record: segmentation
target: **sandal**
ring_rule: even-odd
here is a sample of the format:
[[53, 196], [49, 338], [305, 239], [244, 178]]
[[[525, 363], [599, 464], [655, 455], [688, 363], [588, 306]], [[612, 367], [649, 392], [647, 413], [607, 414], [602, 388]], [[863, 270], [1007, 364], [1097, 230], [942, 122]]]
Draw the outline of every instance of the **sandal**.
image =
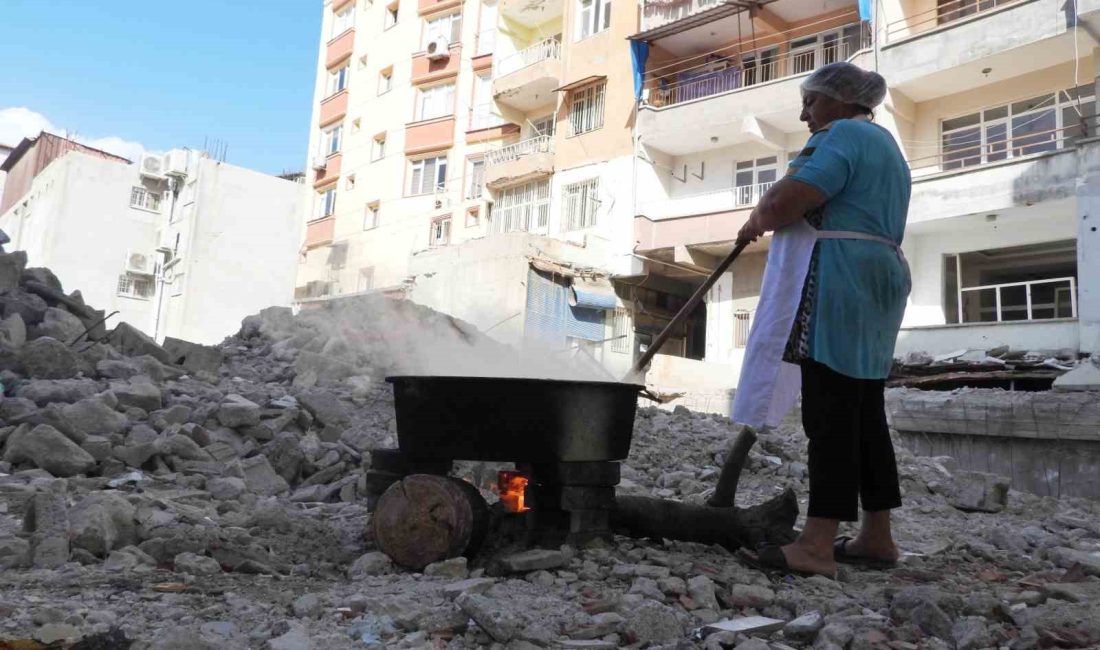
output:
[[897, 561], [858, 555], [849, 554], [847, 550], [847, 543], [854, 538], [847, 536], [838, 536], [834, 541], [834, 560], [839, 563], [863, 567], [869, 569], [884, 570], [896, 567]]
[[755, 554], [742, 549], [741, 556], [749, 565], [758, 570], [768, 573], [776, 572], [804, 577], [811, 577], [821, 575], [835, 580], [837, 576], [817, 573], [794, 568], [790, 566], [780, 546], [772, 544], [765, 544], [760, 546]]

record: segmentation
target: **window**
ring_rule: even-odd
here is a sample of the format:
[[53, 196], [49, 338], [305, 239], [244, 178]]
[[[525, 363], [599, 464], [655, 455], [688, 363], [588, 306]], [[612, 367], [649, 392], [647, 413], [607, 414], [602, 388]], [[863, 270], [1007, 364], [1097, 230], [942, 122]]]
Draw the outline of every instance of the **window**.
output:
[[345, 65], [330, 72], [329, 87], [328, 94], [332, 95], [346, 89], [350, 72], [350, 65]]
[[465, 221], [465, 225], [467, 228], [476, 227], [480, 224], [480, 216], [479, 209], [475, 207], [466, 212]]
[[733, 335], [734, 339], [733, 344], [734, 348], [741, 349], [746, 348], [750, 327], [751, 312], [744, 310], [738, 310], [734, 312], [734, 330]]
[[570, 135], [574, 136], [601, 128], [604, 120], [604, 99], [606, 82], [601, 82], [581, 89], [573, 91], [571, 100], [570, 123]]
[[430, 245], [434, 247], [447, 245], [450, 241], [451, 224], [452, 220], [450, 216], [433, 220], [431, 225], [430, 238]]
[[484, 177], [484, 160], [471, 160], [469, 163], [466, 199], [478, 199], [483, 195]]
[[532, 137], [543, 136], [551, 136], [555, 135], [556, 116], [552, 114], [531, 121]]
[[598, 32], [608, 29], [610, 25], [611, 4], [610, 0], [578, 0], [578, 10], [577, 35], [576, 40], [581, 40]]
[[614, 309], [612, 325], [612, 342], [611, 347], [613, 352], [620, 353], [628, 353], [630, 349], [629, 324], [629, 317], [626, 309], [620, 308]]
[[447, 163], [446, 156], [439, 156], [411, 161], [411, 178], [409, 196], [416, 195], [428, 194], [445, 188]]
[[127, 273], [119, 275], [116, 290], [117, 294], [121, 296], [143, 299], [151, 298], [155, 293], [153, 278]]
[[454, 83], [450, 83], [419, 89], [418, 120], [427, 120], [453, 114], [454, 110], [454, 93], [455, 87]]
[[354, 26], [354, 2], [343, 9], [334, 14], [330, 38], [336, 37]]
[[736, 206], [754, 205], [778, 178], [778, 159], [776, 155], [752, 160], [737, 162], [735, 166], [735, 202]]
[[131, 207], [152, 211], [160, 211], [160, 195], [149, 191], [142, 187], [133, 187], [131, 192], [130, 203]]
[[319, 196], [319, 211], [318, 218], [328, 217], [334, 214], [336, 195], [336, 189], [333, 187], [322, 192]]
[[966, 252], [944, 256], [943, 283], [945, 302], [945, 322], [954, 323], [1028, 321], [1076, 317], [1078, 274], [1076, 240], [1070, 239], [1036, 244]]
[[349, 174], [345, 179], [345, 189], [349, 190], [353, 190], [355, 187], [356, 178], [355, 174]]
[[454, 44], [460, 42], [461, 34], [462, 17], [461, 13], [456, 13], [428, 20], [424, 31], [423, 48], [426, 49], [428, 45], [436, 38], [441, 36], [447, 39], [448, 43]]
[[396, 1], [386, 6], [384, 21], [384, 29], [388, 29], [396, 25], [398, 20], [399, 2]]
[[371, 160], [376, 161], [383, 159], [385, 157], [386, 137], [386, 133], [375, 135], [372, 145]]
[[375, 202], [366, 205], [364, 213], [363, 230], [370, 230], [379, 227], [380, 207], [379, 203]]
[[393, 70], [391, 66], [379, 72], [379, 81], [378, 94], [381, 95], [389, 92], [392, 88], [392, 84]]
[[342, 125], [338, 125], [322, 132], [321, 143], [321, 155], [326, 156], [340, 152], [342, 143]]
[[[1004, 160], [1009, 158], [1056, 150], [1070, 146], [1084, 134], [1084, 123], [1096, 113], [1092, 86], [1085, 86], [1035, 97], [1026, 100], [989, 108], [971, 114], [941, 121], [942, 169], [948, 170]], [[1078, 102], [1081, 112], [1078, 116]]]
[[476, 56], [488, 54], [492, 53], [495, 47], [496, 33], [496, 27], [498, 20], [497, 4], [495, 0], [487, 1], [482, 4], [479, 16], [478, 34], [476, 40]]
[[502, 189], [497, 192], [497, 198], [490, 217], [490, 223], [494, 232], [501, 233], [520, 231], [545, 230], [548, 225], [550, 197], [550, 182], [548, 178]]
[[366, 292], [372, 290], [374, 287], [374, 271], [373, 267], [366, 267], [359, 270], [357, 282], [357, 292]]
[[582, 230], [596, 225], [598, 208], [600, 203], [598, 198], [599, 178], [594, 178], [583, 181], [566, 185], [562, 189], [563, 207], [562, 230], [567, 231]]

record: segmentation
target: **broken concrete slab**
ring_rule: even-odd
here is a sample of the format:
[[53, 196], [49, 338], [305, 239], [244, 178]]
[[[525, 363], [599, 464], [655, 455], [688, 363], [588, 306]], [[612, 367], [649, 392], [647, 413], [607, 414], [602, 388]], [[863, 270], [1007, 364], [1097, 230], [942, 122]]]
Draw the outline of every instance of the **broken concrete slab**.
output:
[[237, 394], [229, 394], [218, 407], [217, 416], [219, 422], [224, 426], [233, 428], [258, 425], [260, 421], [260, 407], [255, 403]]
[[240, 460], [239, 465], [248, 490], [254, 493], [264, 496], [273, 496], [287, 491], [289, 487], [286, 481], [275, 472], [265, 456], [260, 455]]
[[158, 361], [165, 364], [172, 364], [172, 358], [170, 354], [150, 337], [128, 323], [123, 322], [118, 324], [108, 337], [108, 341], [113, 347], [126, 356], [137, 356], [148, 355], [153, 357]]
[[1096, 576], [1100, 576], [1100, 551], [1091, 552], [1075, 549], [1063, 547], [1058, 547], [1050, 550], [1049, 554], [1050, 558], [1056, 565], [1069, 570], [1075, 566], [1079, 566], [1088, 574]]
[[35, 283], [40, 284], [55, 292], [63, 294], [64, 292], [63, 285], [57, 277], [49, 268], [43, 267], [31, 267], [26, 269], [21, 273], [20, 284]]
[[532, 549], [504, 557], [500, 561], [503, 568], [508, 571], [515, 573], [554, 569], [564, 566], [566, 560], [564, 555], [560, 550], [546, 549]]
[[80, 371], [80, 364], [76, 355], [65, 343], [49, 337], [42, 337], [26, 343], [19, 351], [19, 359], [26, 373], [31, 377], [38, 379], [69, 379], [77, 376]]
[[1060, 376], [1054, 380], [1052, 388], [1056, 391], [1100, 391], [1100, 356], [1094, 356], [1088, 360], [1082, 362], [1074, 369]]
[[117, 381], [111, 383], [111, 390], [117, 398], [121, 408], [128, 408], [132, 407], [141, 409], [147, 412], [155, 411], [162, 407], [162, 393], [153, 380], [145, 376], [136, 376], [125, 382]]
[[69, 512], [66, 494], [66, 483], [62, 480], [54, 480], [44, 485], [34, 493], [24, 517], [23, 526], [24, 530], [32, 534], [30, 541], [30, 560], [32, 565], [38, 568], [55, 568], [69, 561], [70, 552], [69, 531]]
[[67, 311], [50, 306], [46, 311], [41, 322], [31, 328], [30, 338], [51, 337], [68, 345], [73, 343], [77, 338], [83, 334], [85, 327], [81, 320]]
[[49, 304], [39, 296], [18, 289], [6, 293], [0, 296], [0, 307], [1, 305], [3, 318], [7, 318], [17, 313], [28, 327], [38, 324], [44, 316]]
[[220, 574], [222, 572], [221, 567], [215, 559], [189, 552], [184, 552], [175, 556], [173, 563], [175, 571], [198, 576], [207, 576]]
[[0, 343], [15, 349], [22, 347], [27, 342], [27, 328], [21, 316], [17, 312], [0, 321]]
[[[129, 419], [108, 405], [103, 398], [97, 396], [85, 399], [75, 403], [63, 406], [61, 412], [68, 425], [69, 429], [85, 435], [108, 435], [124, 431], [129, 425]], [[109, 399], [115, 401], [117, 396], [112, 395]]]
[[14, 290], [19, 287], [20, 280], [27, 264], [27, 255], [25, 251], [15, 251], [13, 252], [0, 254], [0, 293]]
[[224, 353], [216, 347], [203, 345], [171, 337], [165, 337], [163, 346], [175, 365], [181, 366], [190, 373], [197, 373], [202, 372], [215, 379], [220, 375], [220, 370], [224, 360]]
[[953, 482], [948, 486], [948, 500], [951, 505], [961, 510], [971, 512], [986, 512], [993, 513], [1000, 512], [1006, 506], [1009, 487], [1009, 482], [1007, 478], [983, 472], [962, 471], [955, 473]]
[[46, 425], [39, 425], [33, 428], [25, 423], [9, 436], [4, 449], [4, 460], [13, 464], [30, 463], [58, 477], [68, 477], [89, 472], [96, 464], [95, 459], [66, 436], [53, 427]]
[[75, 506], [71, 514], [70, 532], [72, 547], [81, 548], [99, 557], [105, 557], [110, 551], [138, 543], [134, 519], [135, 507], [117, 492], [94, 492], [89, 494]]
[[462, 611], [472, 619], [494, 640], [501, 643], [506, 643], [512, 640], [520, 632], [521, 622], [516, 617], [502, 610], [497, 601], [477, 594], [467, 592], [459, 595], [454, 602]]

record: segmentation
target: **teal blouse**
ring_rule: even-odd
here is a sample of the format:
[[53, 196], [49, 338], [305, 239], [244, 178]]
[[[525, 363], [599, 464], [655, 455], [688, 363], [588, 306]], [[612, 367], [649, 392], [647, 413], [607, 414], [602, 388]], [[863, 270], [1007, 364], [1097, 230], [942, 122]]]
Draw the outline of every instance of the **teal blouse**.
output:
[[[907, 270], [893, 248], [880, 242], [857, 240], [819, 240], [816, 245], [817, 262], [814, 268], [817, 287], [809, 324], [809, 357], [842, 374], [861, 379], [885, 379], [890, 373], [896, 340], [911, 285]], [[812, 135], [801, 155], [791, 165], [789, 177], [813, 186], [827, 196], [821, 230], [851, 230], [886, 237], [900, 244], [904, 234], [911, 187], [910, 170], [892, 135], [880, 126], [864, 120], [838, 120], [829, 129]]]

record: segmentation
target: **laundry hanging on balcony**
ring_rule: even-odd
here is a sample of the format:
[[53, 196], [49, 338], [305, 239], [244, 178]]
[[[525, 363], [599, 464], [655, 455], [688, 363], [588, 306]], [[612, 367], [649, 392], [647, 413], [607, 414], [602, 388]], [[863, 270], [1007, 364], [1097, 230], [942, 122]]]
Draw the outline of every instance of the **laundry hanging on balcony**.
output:
[[642, 96], [646, 66], [649, 53], [649, 43], [644, 41], [632, 40], [630, 43], [633, 68], [634, 87], [636, 100], [640, 100]]
[[863, 21], [872, 21], [872, 0], [858, 0], [858, 7], [860, 19]]

